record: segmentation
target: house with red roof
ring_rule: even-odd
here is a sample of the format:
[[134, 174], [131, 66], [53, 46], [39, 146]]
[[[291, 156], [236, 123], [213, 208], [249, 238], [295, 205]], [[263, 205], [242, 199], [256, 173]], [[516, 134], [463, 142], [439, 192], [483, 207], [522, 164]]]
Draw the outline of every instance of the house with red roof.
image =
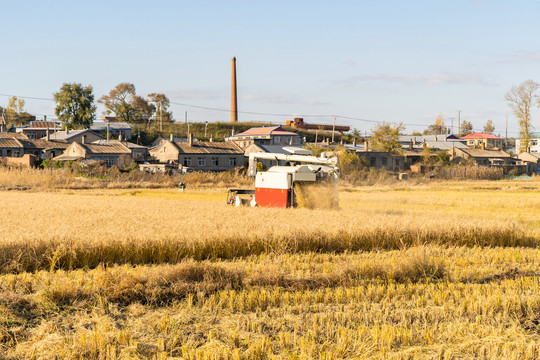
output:
[[226, 138], [225, 141], [229, 142], [233, 142], [242, 149], [245, 149], [253, 144], [270, 145], [289, 145], [302, 146], [303, 142], [302, 136], [296, 133], [288, 131], [279, 126], [271, 126], [269, 127], [260, 127], [252, 128], [244, 132]]
[[503, 138], [490, 134], [481, 132], [479, 133], [474, 132], [466, 136], [460, 138], [465, 141], [466, 139], [468, 147], [481, 148], [483, 143], [484, 148], [491, 149], [495, 148], [502, 149], [503, 143]]

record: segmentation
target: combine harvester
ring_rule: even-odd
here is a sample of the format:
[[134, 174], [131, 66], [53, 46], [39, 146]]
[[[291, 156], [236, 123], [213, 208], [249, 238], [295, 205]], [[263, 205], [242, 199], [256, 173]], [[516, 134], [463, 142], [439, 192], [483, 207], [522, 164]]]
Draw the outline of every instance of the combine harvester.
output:
[[[249, 168], [248, 172], [250, 176], [255, 176], [255, 190], [239, 189], [229, 189], [227, 200], [228, 204], [239, 206], [245, 205], [252, 206], [286, 208], [290, 207], [327, 208], [338, 208], [338, 200], [339, 160], [337, 156], [326, 157], [324, 153], [320, 158], [313, 156], [300, 154], [256, 153], [251, 153], [249, 157]], [[287, 164], [274, 166], [265, 171], [257, 171], [257, 159], [275, 160], [278, 164], [281, 162]]]

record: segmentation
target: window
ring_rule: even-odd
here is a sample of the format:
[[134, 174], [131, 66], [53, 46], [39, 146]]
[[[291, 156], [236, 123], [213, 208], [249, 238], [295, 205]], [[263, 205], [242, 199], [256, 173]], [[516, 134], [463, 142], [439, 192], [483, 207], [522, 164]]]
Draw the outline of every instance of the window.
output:
[[213, 157], [211, 160], [212, 167], [213, 166], [218, 166], [219, 164], [218, 158], [217, 157]]
[[536, 140], [531, 140], [531, 146], [537, 146], [538, 145], [538, 141]]
[[36, 133], [34, 132], [30, 132], [26, 134], [29, 139], [37, 139]]
[[190, 157], [186, 157], [185, 159], [184, 157], [183, 164], [185, 166], [191, 166], [192, 162], [191, 163], [191, 159]]
[[385, 157], [383, 157], [381, 158], [382, 164], [383, 166], [387, 165], [387, 160], [389, 160]]
[[229, 158], [229, 166], [235, 166], [237, 165], [236, 158]]
[[6, 152], [6, 156], [11, 157], [12, 155], [12, 150], [11, 149], [7, 149]]
[[205, 161], [206, 159], [202, 157], [199, 157], [198, 160], [198, 166], [200, 166], [201, 167], [206, 165], [206, 161]]
[[370, 160], [370, 166], [375, 166], [376, 162], [376, 158], [375, 157], [371, 157]]

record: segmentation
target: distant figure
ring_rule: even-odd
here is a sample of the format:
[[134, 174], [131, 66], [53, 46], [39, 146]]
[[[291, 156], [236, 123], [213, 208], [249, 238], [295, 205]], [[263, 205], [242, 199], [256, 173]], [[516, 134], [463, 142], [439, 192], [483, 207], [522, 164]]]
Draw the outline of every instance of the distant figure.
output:
[[180, 192], [184, 192], [185, 188], [185, 184], [182, 182], [180, 182], [179, 186], [179, 190]]

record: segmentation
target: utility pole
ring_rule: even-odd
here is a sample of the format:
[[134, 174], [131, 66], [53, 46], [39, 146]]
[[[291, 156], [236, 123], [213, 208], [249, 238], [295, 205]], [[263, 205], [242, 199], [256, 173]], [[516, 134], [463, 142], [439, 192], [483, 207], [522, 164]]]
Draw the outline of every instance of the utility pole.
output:
[[505, 149], [507, 148], [508, 140], [507, 141], [508, 137], [508, 115], [506, 115], [506, 122], [505, 139]]
[[205, 121], [205, 132], [204, 135], [206, 139], [207, 133], [207, 129], [208, 121]]
[[461, 129], [460, 116], [461, 110], [458, 110], [458, 135], [461, 135]]
[[453, 123], [454, 117], [450, 117], [451, 121], [451, 133], [454, 134], [454, 125]]
[[318, 139], [318, 128], [316, 131], [315, 146], [317, 145]]
[[333, 117], [333, 122], [332, 137], [332, 142], [334, 142], [335, 125], [336, 118], [335, 114]]
[[187, 124], [188, 123], [187, 118], [188, 120], [188, 115], [186, 110], [185, 112], [185, 123]]
[[189, 139], [190, 129], [190, 125], [191, 124], [187, 123], [187, 136]]
[[162, 113], [162, 102], [160, 101], [157, 103], [159, 104], [160, 118], [160, 132], [164, 131], [163, 130]]

